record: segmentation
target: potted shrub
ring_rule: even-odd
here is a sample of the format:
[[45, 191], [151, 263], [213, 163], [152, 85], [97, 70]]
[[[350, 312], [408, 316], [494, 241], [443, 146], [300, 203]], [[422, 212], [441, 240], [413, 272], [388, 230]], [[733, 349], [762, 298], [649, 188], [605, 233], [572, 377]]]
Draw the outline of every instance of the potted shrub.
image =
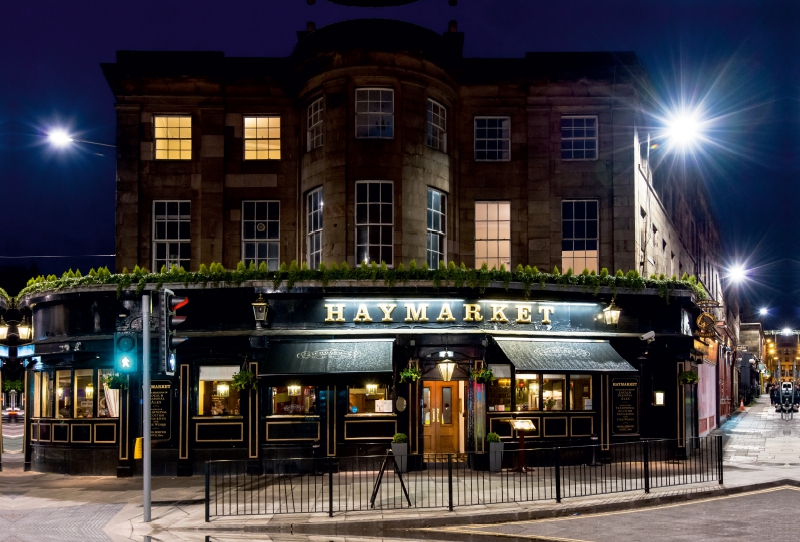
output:
[[497, 433], [492, 432], [487, 434], [486, 439], [489, 450], [489, 472], [500, 472], [502, 467], [502, 463], [504, 444]]
[[693, 371], [682, 371], [679, 375], [678, 379], [680, 384], [697, 384], [699, 380], [699, 375]]
[[407, 472], [408, 452], [408, 445], [409, 439], [407, 435], [403, 433], [398, 433], [394, 435], [391, 447], [396, 462], [400, 472]]

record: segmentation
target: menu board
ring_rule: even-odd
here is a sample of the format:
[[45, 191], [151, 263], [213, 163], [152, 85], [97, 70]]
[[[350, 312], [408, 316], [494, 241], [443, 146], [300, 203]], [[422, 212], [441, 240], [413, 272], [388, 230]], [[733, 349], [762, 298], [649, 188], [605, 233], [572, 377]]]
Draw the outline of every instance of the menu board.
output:
[[171, 436], [170, 432], [171, 422], [170, 412], [172, 383], [168, 380], [155, 380], [151, 382], [151, 439], [161, 441], [170, 440]]
[[638, 408], [639, 382], [638, 378], [613, 378], [611, 383], [612, 409], [612, 434], [624, 436], [634, 436], [638, 435], [639, 431]]

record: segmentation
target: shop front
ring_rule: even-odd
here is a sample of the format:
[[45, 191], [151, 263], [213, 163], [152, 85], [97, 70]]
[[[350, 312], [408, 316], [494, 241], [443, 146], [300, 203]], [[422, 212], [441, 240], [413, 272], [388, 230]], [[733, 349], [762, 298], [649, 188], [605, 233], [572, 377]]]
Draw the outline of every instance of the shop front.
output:
[[[680, 335], [681, 303], [669, 307], [658, 297], [625, 292], [616, 297], [624, 316], [612, 322], [607, 315], [608, 302], [576, 289], [526, 296], [523, 289], [496, 287], [479, 296], [476, 290], [447, 292], [425, 285], [420, 287], [324, 288], [308, 285], [290, 292], [274, 290], [270, 285], [250, 283], [230, 288], [170, 288], [192, 300], [184, 310], [187, 341], [176, 350], [177, 363], [171, 375], [160, 362], [157, 323], [153, 326], [152, 395], [153, 473], [166, 475], [202, 473], [206, 460], [347, 457], [385, 454], [396, 434], [407, 434], [412, 455], [485, 451], [487, 433], [497, 433], [510, 449], [520, 440], [509, 421], [527, 418], [535, 428], [525, 434], [526, 446], [541, 447], [613, 443], [641, 437], [651, 398], [642, 393], [642, 333], [656, 328], [658, 333]], [[96, 291], [51, 294], [32, 305], [36, 334], [36, 354], [28, 368], [29, 409], [27, 461], [32, 469], [58, 472], [130, 475], [139, 471], [134, 442], [141, 431], [141, 374], [115, 375], [115, 335], [128, 331], [138, 335], [137, 353], [141, 367], [141, 297], [127, 294], [118, 299], [113, 289]], [[254, 323], [251, 304], [261, 294], [268, 306], [264, 320]], [[152, 312], [158, 312], [158, 296], [153, 296]], [[653, 319], [654, 308], [665, 312]]]

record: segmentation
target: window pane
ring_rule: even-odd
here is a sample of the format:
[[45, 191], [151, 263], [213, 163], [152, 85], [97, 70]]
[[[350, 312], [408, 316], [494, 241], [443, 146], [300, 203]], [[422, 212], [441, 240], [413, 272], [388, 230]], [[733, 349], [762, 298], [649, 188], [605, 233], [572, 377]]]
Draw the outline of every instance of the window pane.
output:
[[562, 374], [543, 374], [543, 393], [542, 402], [545, 410], [564, 410], [564, 395], [566, 376]]
[[154, 138], [156, 153], [156, 160], [168, 159], [185, 160], [191, 160], [191, 117], [161, 116], [154, 116]]
[[587, 410], [593, 410], [594, 406], [592, 400], [592, 380], [590, 375], [570, 375], [570, 410], [580, 411]]
[[574, 117], [562, 117], [561, 144], [561, 150], [562, 160], [592, 160], [596, 159], [597, 139], [597, 118], [588, 116], [578, 116]]
[[374, 413], [379, 411], [376, 408], [376, 401], [383, 401], [387, 400], [388, 394], [388, 390], [383, 384], [366, 384], [362, 387], [351, 387], [348, 389], [349, 393], [349, 408], [347, 414]]
[[73, 418], [73, 413], [74, 397], [72, 387], [72, 379], [71, 370], [60, 370], [56, 372], [56, 402], [57, 406], [56, 415], [57, 418]]

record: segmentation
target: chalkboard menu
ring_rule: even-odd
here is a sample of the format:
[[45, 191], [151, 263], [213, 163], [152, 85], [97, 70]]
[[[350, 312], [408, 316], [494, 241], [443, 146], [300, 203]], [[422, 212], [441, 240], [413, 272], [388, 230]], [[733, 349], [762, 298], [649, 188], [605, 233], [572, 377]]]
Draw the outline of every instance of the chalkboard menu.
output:
[[639, 431], [638, 408], [639, 382], [638, 378], [613, 378], [611, 383], [612, 409], [612, 432], [614, 435], [627, 436], [634, 436], [638, 435]]
[[171, 402], [171, 392], [172, 386], [170, 380], [155, 380], [151, 382], [151, 439], [161, 441], [170, 440], [171, 436], [170, 432], [171, 422], [170, 410]]

